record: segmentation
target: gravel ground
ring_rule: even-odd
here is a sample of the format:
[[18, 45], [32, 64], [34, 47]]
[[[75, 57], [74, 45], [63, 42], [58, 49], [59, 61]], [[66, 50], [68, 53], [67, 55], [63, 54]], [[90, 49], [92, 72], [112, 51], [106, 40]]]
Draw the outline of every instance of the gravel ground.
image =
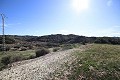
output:
[[45, 79], [48, 75], [52, 73], [56, 70], [58, 70], [61, 66], [61, 64], [65, 63], [72, 60], [73, 58], [71, 54], [75, 51], [77, 50], [75, 49], [71, 49], [69, 50], [63, 51], [51, 53], [41, 57], [29, 60], [27, 60], [19, 62], [14, 63], [11, 68], [3, 70], [4, 71], [0, 71], [0, 80], [45, 80]]

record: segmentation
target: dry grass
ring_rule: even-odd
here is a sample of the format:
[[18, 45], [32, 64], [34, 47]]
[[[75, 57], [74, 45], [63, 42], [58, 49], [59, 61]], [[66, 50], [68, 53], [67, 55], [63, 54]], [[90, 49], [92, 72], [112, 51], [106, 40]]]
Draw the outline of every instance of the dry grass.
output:
[[72, 65], [71, 64], [72, 69], [71, 73], [73, 74], [69, 75], [68, 79], [71, 80], [84, 80], [82, 79], [87, 80], [119, 80], [120, 78], [120, 45], [115, 45], [99, 44], [94, 44], [94, 45], [90, 47], [90, 48], [83, 52], [79, 52], [79, 51], [75, 53], [77, 57], [76, 63], [75, 61]]
[[0, 70], [4, 70], [3, 69], [8, 67], [8, 64], [12, 64], [11, 63], [19, 61], [33, 58], [35, 55], [35, 50], [28, 50], [24, 51], [9, 51], [4, 54], [1, 52], [0, 53]]

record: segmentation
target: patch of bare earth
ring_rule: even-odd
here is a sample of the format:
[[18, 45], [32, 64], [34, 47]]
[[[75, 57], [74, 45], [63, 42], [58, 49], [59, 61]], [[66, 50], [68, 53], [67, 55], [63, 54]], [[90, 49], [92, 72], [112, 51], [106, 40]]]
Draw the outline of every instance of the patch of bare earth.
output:
[[[61, 72], [61, 70], [65, 71], [63, 70], [66, 68], [62, 67], [62, 65], [67, 63], [70, 64], [75, 60], [75, 56], [72, 55], [73, 52], [77, 50], [81, 50], [80, 51], [84, 50], [85, 47], [83, 45], [81, 48], [77, 49], [72, 49], [64, 51], [57, 52], [51, 53], [41, 57], [29, 60], [19, 62], [13, 63], [12, 67], [8, 69], [6, 69], [2, 71], [0, 71], [0, 80], [42, 80], [51, 79], [49, 78], [53, 79], [54, 78], [49, 76], [52, 74], [54, 76], [53, 74], [57, 71], [58, 73], [59, 69]], [[66, 74], [69, 74], [67, 71]]]

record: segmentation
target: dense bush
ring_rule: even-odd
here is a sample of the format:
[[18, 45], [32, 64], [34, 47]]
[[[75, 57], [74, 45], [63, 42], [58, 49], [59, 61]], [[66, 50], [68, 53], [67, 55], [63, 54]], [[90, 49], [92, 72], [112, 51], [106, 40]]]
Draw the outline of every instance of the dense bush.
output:
[[118, 37], [98, 37], [95, 41], [95, 43], [108, 44], [120, 44], [120, 38]]
[[33, 59], [37, 56], [31, 55], [27, 58], [29, 59]]
[[0, 71], [4, 69], [6, 66], [2, 63], [0, 61]]
[[55, 52], [59, 50], [61, 48], [57, 47], [55, 48], [53, 48], [53, 52]]
[[1, 58], [1, 63], [4, 63], [2, 64], [7, 65], [11, 63], [23, 60], [25, 60], [25, 57], [22, 55], [7, 55]]
[[44, 48], [37, 50], [36, 53], [36, 57], [39, 57], [49, 53], [49, 50]]
[[13, 55], [15, 56], [11, 56], [10, 60], [10, 64], [11, 63], [23, 60], [25, 59], [24, 56], [20, 55]]
[[84, 42], [80, 43], [83, 45], [86, 45], [86, 43]]
[[3, 57], [2, 56], [1, 63], [3, 63], [5, 65], [9, 64], [11, 62], [10, 58], [12, 57], [8, 55]]

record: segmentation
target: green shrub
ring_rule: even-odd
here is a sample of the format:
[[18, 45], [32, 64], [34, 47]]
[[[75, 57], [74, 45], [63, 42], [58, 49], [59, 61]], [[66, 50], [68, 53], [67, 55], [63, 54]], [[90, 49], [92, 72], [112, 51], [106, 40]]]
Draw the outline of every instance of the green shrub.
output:
[[0, 61], [0, 71], [4, 69], [6, 66], [2, 63]]
[[28, 59], [33, 59], [37, 56], [32, 55], [30, 55]]
[[23, 60], [25, 60], [24, 56], [19, 55], [15, 55], [9, 56], [11, 55], [7, 55], [1, 58], [1, 63], [4, 63], [2, 64], [7, 65], [11, 63]]
[[61, 48], [57, 47], [53, 49], [53, 52], [55, 52], [59, 50]]
[[80, 43], [83, 45], [86, 45], [86, 43], [84, 42]]
[[10, 64], [11, 63], [19, 61], [24, 60], [24, 57], [20, 55], [13, 55], [15, 56], [11, 56], [10, 60]]
[[49, 50], [44, 48], [37, 50], [36, 53], [36, 57], [39, 57], [49, 53]]
[[73, 48], [72, 44], [66, 44], [62, 46], [62, 50], [66, 50], [71, 49]]
[[8, 65], [11, 61], [10, 60], [11, 56], [8, 55], [1, 58], [1, 63], [5, 64], [3, 65]]

